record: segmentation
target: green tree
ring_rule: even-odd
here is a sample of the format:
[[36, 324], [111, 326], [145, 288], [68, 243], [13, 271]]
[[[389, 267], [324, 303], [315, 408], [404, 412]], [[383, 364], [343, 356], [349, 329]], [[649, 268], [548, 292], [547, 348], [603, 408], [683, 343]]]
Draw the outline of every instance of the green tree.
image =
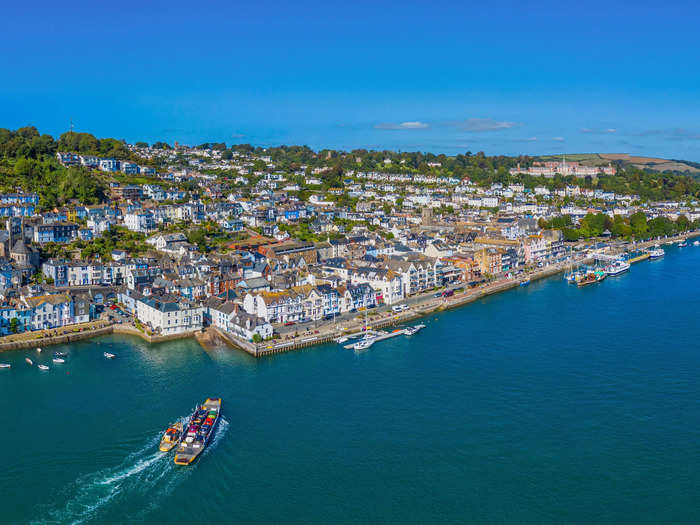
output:
[[632, 232], [635, 238], [642, 239], [647, 238], [648, 232], [648, 227], [646, 215], [640, 211], [631, 215], [629, 221]]

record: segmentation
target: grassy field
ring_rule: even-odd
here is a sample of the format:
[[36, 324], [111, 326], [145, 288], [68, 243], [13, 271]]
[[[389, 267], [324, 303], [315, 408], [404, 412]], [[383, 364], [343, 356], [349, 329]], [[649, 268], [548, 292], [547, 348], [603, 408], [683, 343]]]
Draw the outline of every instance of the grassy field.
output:
[[[578, 162], [586, 166], [604, 166], [613, 161], [621, 161], [625, 164], [634, 166], [643, 169], [648, 169], [659, 172], [669, 171], [670, 172], [684, 172], [690, 175], [700, 175], [700, 169], [680, 161], [671, 160], [651, 157], [635, 156], [624, 153], [609, 153], [605, 154], [591, 153], [583, 153], [579, 154], [565, 154], [566, 161]], [[537, 157], [540, 161], [561, 161], [564, 155], [545, 155]]]

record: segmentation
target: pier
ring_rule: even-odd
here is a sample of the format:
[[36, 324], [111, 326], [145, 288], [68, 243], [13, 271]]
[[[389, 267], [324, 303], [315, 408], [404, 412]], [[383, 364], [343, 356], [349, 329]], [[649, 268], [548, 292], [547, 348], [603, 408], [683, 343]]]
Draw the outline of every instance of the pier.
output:
[[[375, 343], [396, 337], [401, 335], [405, 335], [405, 329], [398, 329], [391, 332], [376, 331], [370, 330], [363, 332], [367, 335], [373, 337]], [[343, 346], [346, 349], [353, 349], [354, 343]], [[422, 325], [423, 328], [425, 325]]]

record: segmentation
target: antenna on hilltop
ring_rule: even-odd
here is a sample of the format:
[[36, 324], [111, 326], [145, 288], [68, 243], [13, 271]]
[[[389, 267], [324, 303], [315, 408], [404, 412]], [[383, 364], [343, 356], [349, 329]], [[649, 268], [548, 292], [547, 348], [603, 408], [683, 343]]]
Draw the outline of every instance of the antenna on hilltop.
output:
[[72, 118], [70, 120], [70, 133], [71, 137], [72, 137], [74, 126], [74, 124]]

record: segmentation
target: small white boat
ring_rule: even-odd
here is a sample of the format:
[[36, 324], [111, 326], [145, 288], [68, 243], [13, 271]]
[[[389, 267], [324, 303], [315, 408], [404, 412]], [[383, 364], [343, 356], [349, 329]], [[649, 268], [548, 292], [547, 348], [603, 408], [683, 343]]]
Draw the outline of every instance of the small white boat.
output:
[[109, 359], [113, 359], [117, 356], [116, 355], [108, 352], [104, 352], [103, 354], [105, 358]]
[[0, 363], [0, 368], [11, 368], [11, 364], [5, 363]]
[[700, 241], [697, 240], [693, 242], [693, 246], [700, 246]]
[[55, 363], [65, 363], [65, 360], [62, 358], [54, 358], [51, 360]]
[[39, 369], [44, 371], [49, 370], [49, 367], [45, 365], [41, 364], [39, 364], [38, 367]]
[[628, 271], [630, 269], [631, 265], [627, 262], [621, 259], [617, 259], [605, 268], [606, 273], [611, 276], [618, 275]]
[[371, 337], [369, 338], [364, 338], [353, 345], [353, 349], [357, 351], [360, 350], [365, 350], [369, 348], [374, 344], [375, 340], [375, 338]]
[[662, 258], [665, 254], [664, 250], [657, 245], [655, 247], [648, 252], [651, 259]]
[[335, 341], [336, 343], [341, 344], [346, 342], [350, 339], [349, 338], [345, 336], [342, 336], [335, 339]]
[[687, 246], [687, 242], [685, 241], [681, 241], [679, 242], [678, 242], [677, 246], [683, 248], [681, 247], [685, 247]]
[[33, 361], [28, 357], [26, 357], [25, 360], [30, 366], [33, 365]]
[[404, 334], [409, 336], [414, 335], [420, 330], [426, 326], [422, 324], [417, 325], [408, 327], [404, 330]]
[[43, 350], [39, 347], [36, 348], [37, 352], [41, 353], [42, 351]]

